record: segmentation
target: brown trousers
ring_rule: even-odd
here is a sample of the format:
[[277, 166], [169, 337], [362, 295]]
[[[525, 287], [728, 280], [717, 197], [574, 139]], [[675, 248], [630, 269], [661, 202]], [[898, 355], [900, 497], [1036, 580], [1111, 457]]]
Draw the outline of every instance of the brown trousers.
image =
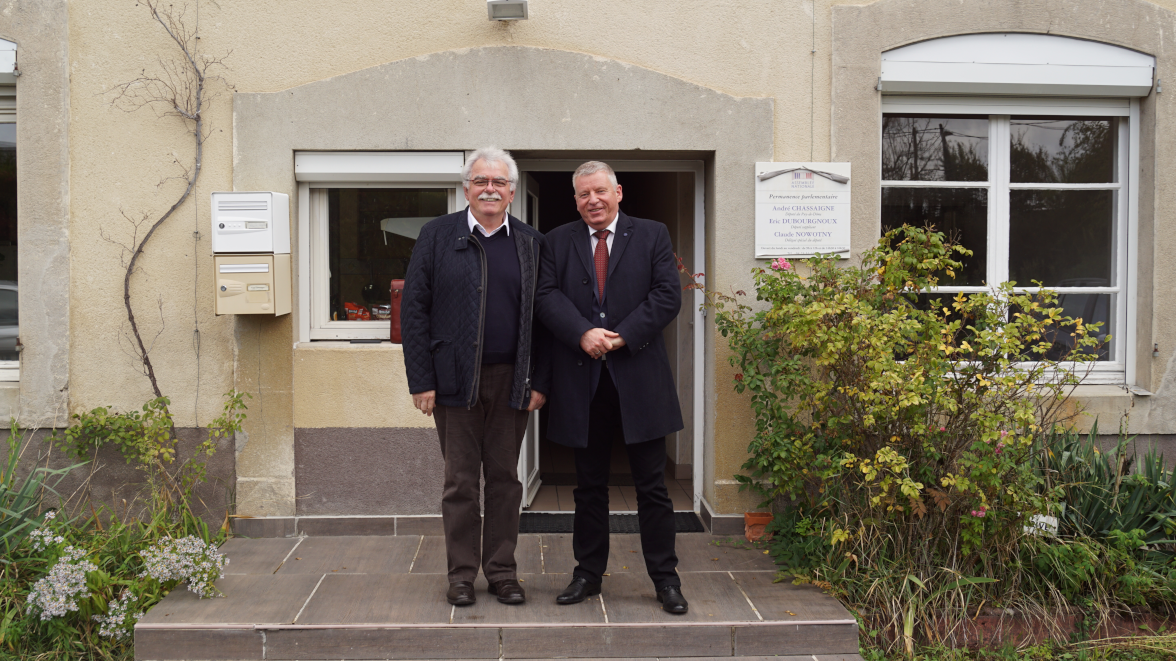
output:
[[[514, 371], [514, 364], [483, 364], [481, 370], [477, 405], [472, 408], [438, 406], [433, 410], [445, 464], [442, 512], [450, 583], [476, 580], [479, 564], [489, 582], [517, 578], [514, 554], [517, 544], [521, 500], [523, 491], [517, 472], [517, 464], [529, 413], [510, 408], [509, 400]], [[479, 501], [479, 473], [483, 473], [485, 484], [485, 511], [484, 526]]]

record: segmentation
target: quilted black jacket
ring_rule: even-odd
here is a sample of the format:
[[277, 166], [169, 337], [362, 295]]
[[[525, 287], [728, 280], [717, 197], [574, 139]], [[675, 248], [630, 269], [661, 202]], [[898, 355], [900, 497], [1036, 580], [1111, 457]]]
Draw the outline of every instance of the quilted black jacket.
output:
[[[414, 394], [435, 389], [438, 405], [473, 407], [477, 401], [485, 317], [485, 296], [487, 275], [483, 249], [469, 229], [466, 210], [433, 219], [423, 227], [414, 248], [406, 276], [401, 312], [403, 347], [409, 391]], [[521, 300], [517, 356], [510, 400], [510, 407], [522, 410], [529, 404], [531, 389], [547, 394], [550, 375], [548, 353], [550, 337], [543, 325], [534, 323], [534, 299], [540, 254], [544, 241], [541, 233], [510, 216], [510, 232], [515, 241], [521, 272]]]

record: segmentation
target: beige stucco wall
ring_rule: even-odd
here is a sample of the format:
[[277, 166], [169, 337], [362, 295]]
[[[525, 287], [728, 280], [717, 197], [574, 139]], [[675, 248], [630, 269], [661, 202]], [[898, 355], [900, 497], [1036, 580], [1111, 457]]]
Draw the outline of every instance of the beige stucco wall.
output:
[[434, 428], [433, 420], [414, 408], [407, 390], [404, 357], [399, 345], [353, 345], [343, 342], [318, 342], [300, 346], [294, 352], [294, 391], [293, 412], [294, 426], [298, 428], [398, 428], [413, 427]]
[[[775, 2], [670, 0], [640, 3], [618, 0], [577, 3], [531, 0], [531, 19], [508, 24], [487, 21], [484, 0], [357, 0], [341, 4], [295, 0], [223, 0], [200, 7], [203, 51], [215, 55], [229, 53], [225, 77], [241, 95], [277, 92], [435, 53], [459, 59], [482, 47], [524, 46], [598, 58], [739, 99], [762, 99], [770, 103], [771, 128], [760, 149], [775, 161], [853, 159], [855, 170], [855, 247], [869, 244], [878, 213], [867, 177], [877, 159], [854, 149], [875, 144], [877, 93], [872, 91], [879, 50], [930, 37], [984, 30], [1048, 31], [1111, 41], [1157, 54], [1163, 78], [1171, 45], [1173, 0], [1155, 4], [1131, 0], [918, 1], [890, 0], [864, 6], [797, 0]], [[350, 347], [294, 349], [294, 315], [276, 319], [241, 319], [212, 316], [211, 262], [207, 233], [209, 192], [262, 185], [292, 193], [292, 178], [244, 177], [236, 169], [250, 136], [234, 134], [232, 91], [223, 87], [209, 109], [203, 177], [191, 201], [156, 235], [134, 283], [134, 300], [149, 337], [159, 332], [152, 355], [180, 426], [199, 426], [218, 413], [221, 393], [235, 386], [253, 393], [246, 434], [238, 444], [239, 504], [245, 514], [280, 514], [293, 512], [293, 431], [294, 427], [370, 426], [418, 427], [428, 423], [408, 407], [396, 350]], [[68, 215], [69, 266], [68, 303], [54, 306], [46, 326], [69, 332], [69, 365], [39, 371], [68, 384], [70, 410], [100, 406], [138, 407], [150, 394], [148, 384], [121, 346], [121, 247], [103, 237], [125, 240], [133, 229], [122, 214], [135, 219], [164, 211], [182, 189], [177, 164], [191, 159], [192, 143], [182, 122], [144, 110], [128, 113], [110, 105], [109, 89], [156, 67], [156, 57], [171, 47], [144, 7], [130, 0], [74, 0], [57, 25], [68, 25], [68, 114], [69, 135], [67, 197], [58, 191], [59, 215]], [[731, 484], [753, 428], [744, 400], [730, 392], [732, 372], [720, 339], [711, 335], [707, 346], [707, 498], [718, 511], [738, 512], [751, 502]], [[1171, 251], [1172, 232], [1155, 231], [1142, 300], [1153, 300], [1139, 343], [1159, 342], [1161, 354], [1146, 383], [1157, 396], [1135, 403], [1132, 424], [1153, 433], [1176, 432], [1176, 324], [1169, 270], [1158, 266]], [[752, 262], [750, 208], [752, 162], [744, 172], [735, 167], [708, 172], [707, 284], [725, 290], [745, 288]], [[509, 86], [519, 107], [556, 107], [555, 87], [516, 85], [534, 71], [487, 66], [469, 86]], [[642, 135], [614, 145], [608, 127], [641, 106], [643, 98], [619, 99], [596, 117], [576, 117], [576, 122], [599, 124], [600, 144], [574, 144], [574, 148], [648, 148]], [[480, 129], [442, 147], [468, 150], [489, 141], [520, 149], [519, 140], [494, 133], [500, 120], [479, 107], [461, 108]], [[1164, 172], [1172, 153], [1166, 97], [1155, 106], [1155, 166], [1146, 172]], [[340, 363], [378, 364], [387, 381], [343, 380]], [[1158, 185], [1142, 204], [1162, 224], [1176, 194]], [[553, 143], [564, 125], [560, 114], [524, 148], [572, 148]], [[438, 139], [430, 144], [301, 145], [305, 148], [442, 148]], [[689, 102], [658, 109], [670, 125], [692, 112]], [[28, 3], [0, 2], [0, 37], [15, 7]], [[834, 37], [855, 21], [861, 39], [844, 38], [834, 53]], [[697, 129], [696, 149], [734, 136], [707, 136]], [[724, 196], [745, 202], [715, 207]], [[855, 92], [839, 98], [838, 83]], [[461, 104], [462, 88], [447, 97]], [[61, 2], [42, 3], [62, 13]]]

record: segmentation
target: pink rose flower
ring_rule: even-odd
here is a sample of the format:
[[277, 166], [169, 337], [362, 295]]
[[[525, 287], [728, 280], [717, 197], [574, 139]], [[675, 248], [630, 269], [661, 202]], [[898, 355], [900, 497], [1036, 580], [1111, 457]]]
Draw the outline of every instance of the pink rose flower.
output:
[[773, 261], [770, 266], [771, 270], [780, 271], [787, 270], [791, 269], [791, 264], [786, 259], [781, 257]]

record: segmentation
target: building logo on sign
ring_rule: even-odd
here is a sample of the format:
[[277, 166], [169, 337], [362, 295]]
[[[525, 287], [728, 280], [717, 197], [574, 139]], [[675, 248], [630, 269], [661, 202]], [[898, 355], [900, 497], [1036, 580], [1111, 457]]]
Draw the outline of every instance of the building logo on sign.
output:
[[791, 173], [792, 175], [792, 188], [815, 188], [815, 183], [812, 172], [806, 171], [796, 171]]

